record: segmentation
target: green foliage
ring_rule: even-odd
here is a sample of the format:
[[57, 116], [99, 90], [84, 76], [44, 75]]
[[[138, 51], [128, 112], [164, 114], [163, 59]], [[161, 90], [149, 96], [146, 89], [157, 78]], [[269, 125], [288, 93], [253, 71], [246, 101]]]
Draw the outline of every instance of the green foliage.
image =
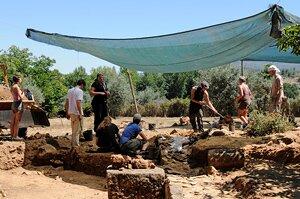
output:
[[175, 117], [184, 116], [188, 115], [188, 114], [190, 99], [186, 98], [186, 99], [175, 98], [175, 99], [170, 100], [170, 102], [166, 115], [168, 117]]
[[299, 94], [299, 90], [296, 84], [283, 83], [284, 89], [285, 96], [286, 95], [290, 98], [296, 98]]
[[295, 99], [291, 99], [290, 102], [290, 106], [292, 114], [297, 117], [300, 117], [300, 96], [298, 95]]
[[287, 49], [292, 48], [291, 53], [296, 55], [300, 55], [300, 36], [299, 38], [300, 32], [300, 24], [298, 24], [294, 26], [288, 26], [283, 28], [283, 33], [281, 37], [281, 38], [278, 39], [278, 46], [280, 50], [285, 52]]
[[145, 104], [144, 106], [144, 110], [145, 110], [143, 114], [143, 116], [154, 117], [158, 117], [156, 116], [162, 117], [163, 115], [162, 109], [161, 108], [159, 104], [157, 103], [150, 103], [152, 102]]
[[81, 67], [75, 68], [73, 72], [66, 75], [65, 74], [65, 79], [64, 84], [67, 88], [71, 88], [75, 86], [78, 80], [82, 79], [86, 81], [87, 88], [89, 88], [89, 85], [92, 83], [89, 81], [89, 77], [87, 73], [86, 72], [85, 68], [83, 66], [79, 66]]
[[136, 89], [138, 91], [143, 91], [147, 89], [145, 88], [152, 88], [155, 92], [159, 92], [161, 96], [165, 96], [167, 92], [166, 93], [166, 88], [167, 84], [163, 74], [157, 73], [140, 73], [138, 77]]
[[108, 87], [110, 91], [111, 95], [109, 96], [108, 103], [110, 115], [115, 116], [121, 115], [125, 110], [128, 105], [133, 101], [132, 96], [130, 92], [130, 86], [126, 79], [122, 74], [118, 74], [118, 76], [115, 72], [114, 76], [107, 77], [109, 81]]
[[282, 69], [281, 71], [281, 75], [284, 77], [294, 77], [296, 73], [295, 68], [291, 69]]
[[158, 103], [164, 101], [165, 99], [164, 95], [161, 95], [163, 94], [159, 92], [154, 90], [152, 87], [147, 87], [145, 90], [138, 92], [137, 97], [137, 102], [142, 105], [144, 105], [151, 102], [155, 102]]
[[162, 102], [160, 104], [162, 112], [162, 116], [166, 117], [167, 115], [168, 109], [171, 103], [171, 100], [165, 99], [167, 100], [165, 100]]
[[36, 58], [32, 55], [27, 48], [23, 49], [21, 49], [15, 46], [11, 46], [7, 51], [1, 50], [0, 61], [0, 63], [2, 63], [6, 64], [7, 68], [7, 72], [8, 78], [10, 78], [15, 75], [18, 75], [22, 77], [25, 77], [29, 75], [31, 71], [30, 72], [30, 67]]
[[[124, 112], [123, 111], [123, 116], [130, 117], [132, 117], [136, 112], [137, 114], [136, 109], [134, 104], [130, 104], [132, 105], [127, 106]], [[144, 116], [145, 110], [144, 106], [137, 104], [138, 110], [139, 113], [143, 116]]]
[[252, 99], [252, 105], [250, 106], [250, 110], [253, 110], [266, 111], [269, 109], [270, 99], [270, 94], [272, 82], [271, 79], [264, 77], [266, 76], [260, 75], [261, 73], [258, 75], [256, 73], [250, 72], [248, 74], [247, 83], [251, 91], [253, 96]]
[[239, 75], [239, 71], [237, 68], [229, 66], [222, 66], [220, 67], [212, 68], [208, 70], [200, 70], [198, 75], [197, 82], [207, 81], [210, 86], [208, 90], [210, 100], [211, 100], [214, 106], [221, 114], [228, 115], [236, 115], [236, 108], [234, 104], [234, 100], [238, 95], [237, 91], [237, 86], [238, 86], [237, 82]]
[[191, 87], [192, 89], [191, 83], [193, 79], [197, 76], [197, 72], [185, 72], [181, 73], [166, 73], [162, 75], [164, 77], [166, 84], [166, 91], [167, 91], [166, 95], [167, 99], [180, 98], [186, 98], [190, 93]]
[[43, 94], [41, 90], [36, 84], [35, 82], [28, 77], [26, 78], [24, 78], [21, 86], [22, 90], [24, 88], [29, 89], [32, 94], [33, 94], [34, 100], [37, 105], [41, 106], [42, 104], [45, 100]]
[[284, 116], [283, 116], [279, 113], [262, 113], [257, 111], [253, 111], [251, 114], [252, 121], [249, 125], [248, 133], [255, 136], [263, 136], [268, 135], [274, 133], [279, 133], [287, 131], [292, 129], [293, 128], [293, 124], [289, 122], [288, 118]]
[[271, 64], [266, 64], [265, 66], [264, 64], [264, 69], [259, 72], [258, 75], [265, 79], [271, 79], [271, 77], [268, 71], [269, 66], [271, 66]]

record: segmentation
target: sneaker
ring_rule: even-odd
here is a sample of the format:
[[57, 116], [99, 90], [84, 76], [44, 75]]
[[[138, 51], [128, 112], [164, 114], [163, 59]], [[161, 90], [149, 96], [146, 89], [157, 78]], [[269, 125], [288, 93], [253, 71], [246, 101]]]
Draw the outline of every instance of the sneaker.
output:
[[24, 138], [18, 136], [14, 138], [12, 138], [12, 141], [24, 141]]

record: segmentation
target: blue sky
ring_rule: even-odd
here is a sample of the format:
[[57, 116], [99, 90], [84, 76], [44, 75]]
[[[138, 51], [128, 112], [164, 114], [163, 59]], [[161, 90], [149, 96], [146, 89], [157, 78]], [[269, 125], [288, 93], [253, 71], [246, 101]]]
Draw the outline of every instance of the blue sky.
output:
[[53, 68], [65, 74], [71, 72], [78, 66], [84, 66], [89, 74], [92, 67], [104, 66], [114, 66], [114, 65], [100, 59], [87, 54], [44, 44], [28, 39], [25, 35], [26, 28], [31, 28], [46, 32], [85, 37], [108, 38], [124, 38], [152, 36], [172, 33], [189, 30], [234, 20], [254, 15], [269, 8], [270, 5], [276, 3], [280, 5], [287, 11], [295, 15], [300, 16], [300, 0], [282, 0], [278, 1], [260, 0], [226, 0], [215, 1], [187, 0], [183, 1], [175, 0], [98, 0], [53, 0], [49, 1], [27, 0], [7, 0], [1, 2], [0, 33], [0, 49], [7, 50], [11, 45], [15, 45], [21, 48], [27, 48], [36, 56], [44, 55], [56, 60], [56, 63]]

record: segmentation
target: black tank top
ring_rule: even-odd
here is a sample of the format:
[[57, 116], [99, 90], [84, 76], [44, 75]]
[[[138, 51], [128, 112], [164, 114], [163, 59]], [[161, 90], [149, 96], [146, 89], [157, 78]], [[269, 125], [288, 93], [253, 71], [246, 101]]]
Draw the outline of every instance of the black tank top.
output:
[[[197, 101], [202, 101], [203, 99], [203, 92], [201, 92], [202, 87], [199, 86], [198, 85], [194, 94], [194, 98], [193, 99]], [[202, 105], [199, 104], [194, 102], [191, 100], [190, 102], [191, 108], [198, 108], [196, 109], [202, 108]]]

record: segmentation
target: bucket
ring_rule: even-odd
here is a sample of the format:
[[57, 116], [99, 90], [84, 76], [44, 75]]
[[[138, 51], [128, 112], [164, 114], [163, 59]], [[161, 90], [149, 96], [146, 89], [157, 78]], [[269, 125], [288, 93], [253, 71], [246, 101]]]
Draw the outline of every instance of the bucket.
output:
[[19, 128], [18, 133], [18, 137], [25, 138], [27, 137], [27, 128]]
[[229, 123], [229, 131], [234, 132], [235, 130], [235, 123], [233, 122], [231, 123]]
[[93, 130], [87, 130], [83, 132], [83, 134], [85, 141], [92, 141], [93, 139]]
[[155, 130], [156, 126], [157, 125], [153, 123], [149, 123], [148, 126], [149, 130]]

